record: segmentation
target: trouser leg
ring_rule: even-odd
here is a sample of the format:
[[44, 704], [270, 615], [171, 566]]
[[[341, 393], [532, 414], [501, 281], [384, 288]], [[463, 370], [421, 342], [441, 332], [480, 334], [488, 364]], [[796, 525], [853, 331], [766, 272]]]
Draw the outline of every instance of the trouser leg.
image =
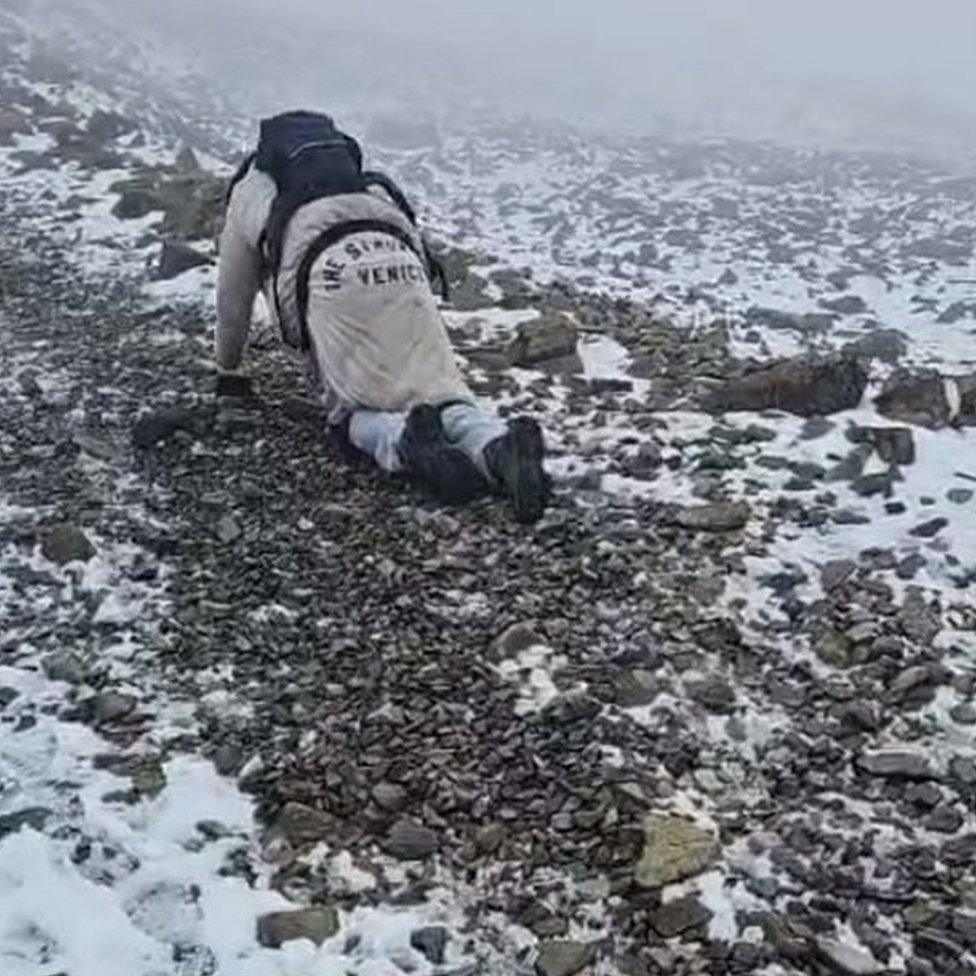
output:
[[469, 402], [459, 402], [445, 406], [441, 411], [441, 421], [448, 441], [466, 455], [489, 480], [494, 480], [487, 466], [484, 450], [489, 443], [505, 435], [508, 430], [507, 424], [492, 411], [487, 410]]
[[359, 450], [372, 457], [380, 468], [391, 473], [399, 471], [404, 467], [398, 451], [398, 445], [406, 423], [406, 417], [404, 413], [358, 410], [351, 415], [349, 426], [349, 440]]

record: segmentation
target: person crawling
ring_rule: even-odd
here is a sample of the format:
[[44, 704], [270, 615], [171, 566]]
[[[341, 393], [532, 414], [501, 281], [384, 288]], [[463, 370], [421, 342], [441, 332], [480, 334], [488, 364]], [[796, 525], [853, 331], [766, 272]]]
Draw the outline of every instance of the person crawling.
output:
[[543, 437], [538, 423], [522, 416], [506, 422], [477, 404], [458, 367], [432, 287], [445, 277], [427, 247], [410, 204], [389, 177], [363, 169], [361, 148], [326, 115], [300, 111], [276, 116], [261, 122], [259, 145], [231, 181], [220, 244], [215, 348], [218, 396], [245, 391], [249, 382], [240, 372], [257, 294], [262, 291], [286, 345], [303, 356], [330, 423], [356, 448], [389, 472], [401, 471], [421, 482], [446, 504], [462, 504], [490, 489], [509, 498], [518, 522], [530, 524], [542, 518], [549, 499], [549, 481], [543, 466]]

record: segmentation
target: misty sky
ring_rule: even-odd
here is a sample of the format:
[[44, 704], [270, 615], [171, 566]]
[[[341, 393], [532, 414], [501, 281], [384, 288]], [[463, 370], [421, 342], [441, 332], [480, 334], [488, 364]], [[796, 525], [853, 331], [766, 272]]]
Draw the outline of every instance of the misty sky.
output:
[[[506, 66], [505, 46], [520, 58], [530, 56], [555, 75], [569, 80], [577, 66], [585, 70], [618, 68], [622, 60], [636, 81], [660, 59], [672, 70], [683, 69], [689, 79], [702, 72], [705, 81], [721, 85], [716, 68], [727, 68], [744, 77], [773, 72], [849, 80], [903, 91], [920, 88], [958, 104], [972, 101], [976, 83], [976, 4], [970, 0], [730, 0], [567, 0], [496, 0], [490, 3], [472, 3], [461, 0], [372, 0], [359, 4], [324, 4], [308, 0], [284, 0], [284, 6], [304, 19], [445, 40], [504, 73]], [[257, 10], [270, 8], [266, 0], [246, 0]]]
[[[127, 7], [142, 4], [144, 19], [167, 18], [186, 27], [188, 38], [203, 44], [194, 23], [205, 16], [227, 47], [226, 29], [246, 8], [255, 22], [291, 30], [308, 46], [321, 31], [323, 73], [330, 63], [329, 31], [339, 28], [391, 39], [410, 52], [412, 71], [424, 71], [462, 86], [474, 84], [511, 106], [571, 113], [575, 110], [637, 118], [654, 114], [693, 117], [738, 113], [746, 119], [766, 113], [773, 124], [811, 112], [825, 119], [848, 114], [856, 126], [874, 123], [880, 132], [890, 123], [926, 117], [929, 130], [976, 141], [976, 0], [621, 0], [498, 0], [479, 4], [464, 0], [344, 0], [173, 0], [164, 7], [154, 0], [107, 0]], [[280, 79], [289, 68], [269, 65], [268, 70]]]

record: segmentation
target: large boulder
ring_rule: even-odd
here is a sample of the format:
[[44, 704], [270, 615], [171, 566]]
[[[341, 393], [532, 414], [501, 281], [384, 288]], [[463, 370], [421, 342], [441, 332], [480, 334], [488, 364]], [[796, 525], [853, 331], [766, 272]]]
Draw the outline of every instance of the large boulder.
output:
[[575, 355], [578, 341], [578, 331], [572, 318], [564, 312], [548, 312], [535, 319], [517, 325], [515, 335], [506, 348], [507, 359], [512, 366], [526, 367]]
[[874, 402], [879, 412], [890, 419], [938, 430], [949, 425], [976, 426], [976, 374], [946, 377], [931, 369], [914, 373], [902, 370], [896, 373], [888, 380]]
[[804, 357], [783, 361], [730, 380], [710, 394], [707, 405], [715, 411], [758, 411], [770, 409], [780, 410], [806, 417], [826, 415], [858, 407], [869, 379], [867, 368], [856, 358], [845, 354], [821, 358]]

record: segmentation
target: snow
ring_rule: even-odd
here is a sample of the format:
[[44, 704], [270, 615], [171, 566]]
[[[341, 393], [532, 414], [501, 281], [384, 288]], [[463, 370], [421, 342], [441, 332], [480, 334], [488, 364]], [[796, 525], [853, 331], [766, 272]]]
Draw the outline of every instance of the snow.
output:
[[[220, 974], [243, 976], [383, 976], [431, 969], [408, 943], [413, 928], [445, 919], [460, 925], [457, 888], [432, 893], [426, 904], [405, 910], [363, 907], [344, 917], [341, 935], [319, 949], [304, 941], [270, 952], [254, 942], [255, 921], [263, 912], [292, 906], [271, 889], [251, 800], [203, 759], [176, 755], [163, 762], [166, 784], [159, 795], [130, 804], [105, 798], [128, 782], [94, 766], [95, 755], [118, 754], [118, 746], [89, 729], [56, 717], [70, 690], [40, 677], [32, 647], [20, 643], [16, 667], [0, 667], [0, 683], [21, 693], [0, 715], [0, 815], [40, 805], [53, 811], [49, 824], [0, 837], [0, 971], [5, 976], [195, 976], [198, 971], [174, 959], [173, 946], [198, 947]], [[868, 329], [868, 317], [905, 334], [908, 362], [958, 374], [976, 368], [972, 321], [943, 326], [915, 298], [932, 299], [941, 307], [975, 297], [961, 270], [936, 261], [923, 280], [904, 267], [850, 278], [849, 291], [863, 298], [869, 310], [816, 337], [751, 325], [745, 313], [752, 305], [806, 314], [835, 294], [823, 282], [858, 241], [849, 235], [818, 250], [819, 277], [812, 283], [793, 266], [776, 266], [750, 236], [750, 224], [778, 191], [749, 189], [720, 176], [670, 181], [653, 172], [613, 179], [613, 193], [678, 208], [694, 228], [705, 200], [718, 193], [747, 197], [737, 225], [701, 234], [701, 251], [660, 243], [661, 267], [641, 267], [628, 256], [646, 213], [608, 214], [597, 205], [576, 206], [576, 190], [606, 180], [618, 161], [632, 167], [644, 161], [624, 146], [579, 146], [579, 153], [496, 154], [487, 168], [457, 138], [444, 149], [459, 165], [445, 190], [448, 199], [471, 199], [471, 215], [434, 196], [426, 205], [426, 223], [445, 239], [505, 255], [506, 263], [527, 265], [538, 281], [594, 282], [609, 294], [656, 301], [682, 324], [722, 316], [736, 355], [774, 357], [839, 346]], [[842, 484], [831, 484], [838, 506], [866, 513], [869, 523], [798, 530], [783, 525], [763, 557], [747, 557], [745, 575], [728, 574], [720, 605], [753, 622], [779, 615], [759, 579], [791, 563], [810, 577], [797, 591], [807, 601], [820, 598], [819, 566], [878, 547], [929, 558], [914, 583], [948, 602], [967, 598], [957, 589], [960, 570], [976, 568], [976, 525], [972, 505], [946, 506], [948, 487], [973, 487], [976, 431], [913, 429], [918, 457], [896, 489], [905, 512], [889, 516], [881, 499], [859, 497]], [[192, 704], [143, 693], [134, 665], [151, 663], [151, 621], [165, 610], [166, 567], [152, 584], [133, 584], [126, 575], [139, 551], [95, 538], [99, 555], [82, 568], [54, 569], [35, 553], [28, 565], [56, 576], [64, 603], [93, 594], [101, 599], [93, 622], [114, 633], [101, 654], [114, 678], [151, 706], [151, 725], [132, 749], [150, 753], [188, 731], [209, 711], [248, 718], [248, 708], [232, 693], [233, 673], [214, 674], [213, 689]], [[144, 276], [151, 250], [139, 243], [159, 214], [127, 222], [113, 217], [111, 184], [129, 174], [125, 169], [89, 174], [74, 166], [20, 173], [12, 153], [51, 149], [50, 135], [17, 136], [0, 154], [0, 172], [12, 198], [47, 215], [37, 222], [68, 242], [84, 267]], [[603, 470], [611, 448], [652, 439], [623, 417], [565, 416], [565, 392], [558, 383], [542, 403], [552, 423], [548, 439], [566, 452], [550, 464], [556, 476], [598, 467], [601, 491], [615, 500], [688, 503], [696, 486], [688, 464], [646, 480]], [[879, 368], [862, 406], [833, 417], [834, 429], [816, 440], [804, 440], [799, 418], [729, 414], [723, 420], [736, 429], [760, 422], [776, 430], [774, 441], [737, 450], [746, 466], [722, 474], [729, 497], [747, 498], [755, 513], [745, 535], [751, 540], [792, 472], [759, 469], [757, 458], [772, 454], [830, 466], [852, 448], [844, 435], [849, 425], [891, 426], [870, 404], [888, 368]], [[772, 868], [759, 857], [744, 862], [727, 849], [725, 867], [667, 893], [669, 899], [694, 890], [713, 914], [709, 936], [730, 941], [740, 936], [735, 912], [766, 908], [740, 884], [742, 874], [767, 877]], [[697, 730], [710, 754], [734, 772], [738, 758], [755, 762], [791, 724], [783, 709], [742, 715], [743, 741], [730, 739], [725, 719], [707, 719]], [[534, 714], [556, 698], [565, 658], [538, 644], [497, 666], [501, 675], [518, 686], [517, 714]], [[638, 401], [651, 383], [630, 377], [631, 354], [611, 336], [583, 332], [578, 348], [585, 378], [628, 380]], [[937, 766], [951, 753], [974, 755], [972, 736], [949, 717], [958, 695], [946, 687], [919, 714]], [[535, 310], [446, 311], [447, 324], [473, 343], [503, 342]], [[692, 457], [697, 446], [709, 443], [713, 417], [688, 410], [658, 415], [665, 454]], [[146, 282], [147, 308], [179, 301], [212, 306], [216, 270], [206, 266], [167, 282]], [[354, 894], [372, 891], [377, 880], [348, 854], [322, 846], [308, 860], [336, 889]], [[854, 185], [831, 199], [845, 219], [874, 206], [893, 213], [912, 192]], [[34, 86], [35, 92], [75, 105], [83, 115], [117, 104], [89, 85]], [[659, 730], [664, 713], [686, 706], [679, 696], [661, 695], [652, 706], [626, 710], [626, 719]], [[974, 631], [963, 624], [938, 639], [959, 646], [953, 666], [970, 671], [976, 658]], [[715, 281], [731, 267], [739, 281], [713, 287], [714, 303], [681, 304], [690, 285]], [[444, 612], [481, 619], [491, 611], [488, 600], [464, 603], [445, 593]], [[176, 145], [154, 139], [134, 153], [147, 165], [171, 161]], [[673, 804], [707, 824], [709, 800], [690, 787]], [[951, 521], [935, 541], [911, 537], [911, 528], [937, 512]], [[543, 211], [499, 206], [493, 191], [507, 182], [522, 201], [546, 201]], [[783, 640], [776, 650], [827, 674], [802, 640]], [[408, 191], [423, 167], [415, 156], [389, 154]], [[223, 870], [234, 853], [242, 851], [259, 875], [255, 884]], [[79, 220], [59, 226], [56, 207], [80, 193]], [[289, 611], [270, 603], [251, 613], [253, 622], [270, 622]], [[510, 376], [521, 389], [539, 378], [535, 370], [512, 370]], [[0, 499], [0, 518], [36, 516]], [[178, 332], [158, 332], [149, 341], [162, 344], [188, 340]], [[57, 399], [57, 377], [41, 377], [44, 397]], [[75, 854], [82, 839], [100, 853], [80, 862]], [[223, 825], [216, 840], [197, 829], [202, 821]], [[604, 747], [607, 764], [623, 764], [623, 755]], [[13, 591], [0, 566], [0, 599]], [[203, 165], [227, 171], [215, 157], [201, 154]], [[37, 719], [34, 727], [16, 731], [21, 715]], [[949, 381], [946, 395], [958, 406], [958, 386]], [[857, 948], [853, 932], [838, 931], [838, 938]], [[471, 272], [486, 277], [493, 265], [478, 265]], [[485, 292], [495, 300], [501, 289], [489, 282]], [[510, 404], [519, 397], [505, 392], [496, 402]], [[938, 219], [956, 219], [947, 203]], [[886, 232], [894, 254], [898, 229]], [[35, 610], [53, 613], [53, 598]], [[900, 597], [908, 584], [892, 579]], [[260, 767], [255, 756], [243, 775]]]
[[[178, 755], [162, 765], [167, 784], [157, 796], [129, 804], [111, 798], [127, 781], [94, 766], [95, 757], [118, 753], [114, 746], [83, 725], [61, 721], [46, 707], [60, 700], [61, 687], [21, 668], [0, 667], [0, 685], [20, 692], [0, 725], [0, 815], [38, 806], [53, 812], [43, 832], [27, 827], [0, 838], [0, 971], [6, 976], [45, 976], [61, 970], [77, 976], [184, 976], [191, 971], [174, 959], [174, 945], [211, 961], [214, 973], [249, 976], [385, 976], [399, 972], [390, 960], [407, 960], [416, 973], [429, 973], [430, 965], [408, 944], [411, 931], [449, 916], [446, 906], [433, 902], [412, 909], [360, 908], [344, 919], [341, 934], [319, 949], [306, 942], [288, 944], [280, 951], [260, 948], [254, 938], [258, 916], [295, 907], [269, 888], [269, 870], [260, 867], [253, 803], [232, 780], [219, 776], [207, 760]], [[372, 876], [354, 866], [347, 854], [339, 854], [329, 864], [330, 877], [344, 880], [350, 891], [363, 892], [373, 887]], [[225, 871], [231, 856], [242, 850], [258, 869], [258, 883]], [[30, 711], [38, 723], [25, 731], [13, 731], [13, 719]], [[353, 954], [344, 953], [348, 938], [361, 937]], [[92, 852], [86, 857], [78, 855], [85, 846]], [[216, 825], [204, 834], [200, 825]]]
[[523, 715], [540, 711], [558, 696], [559, 690], [554, 681], [554, 676], [567, 662], [564, 656], [555, 654], [547, 645], [537, 644], [523, 650], [513, 659], [503, 661], [498, 666], [499, 673], [504, 677], [519, 684], [519, 699], [515, 707], [516, 714]]

